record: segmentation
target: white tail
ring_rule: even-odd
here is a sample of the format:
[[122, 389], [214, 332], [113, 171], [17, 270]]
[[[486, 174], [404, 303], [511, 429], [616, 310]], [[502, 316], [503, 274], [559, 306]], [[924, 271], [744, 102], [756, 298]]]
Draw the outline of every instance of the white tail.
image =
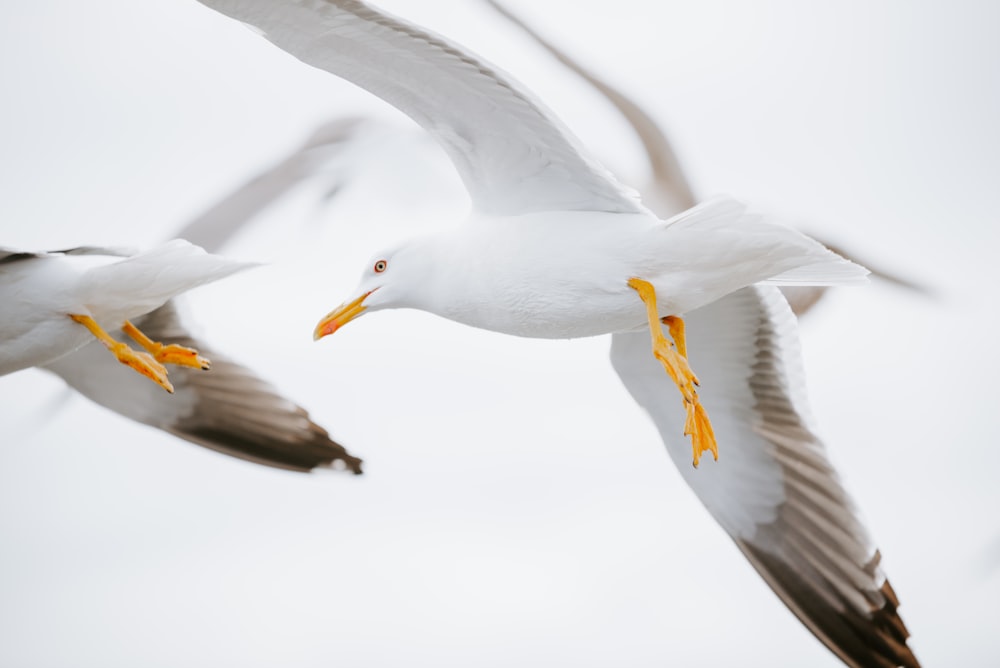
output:
[[128, 304], [128, 310], [140, 314], [156, 309], [168, 300], [186, 291], [257, 265], [206, 253], [203, 249], [186, 241], [177, 239], [119, 261], [90, 269], [82, 277], [79, 294], [88, 304], [117, 303]]
[[688, 253], [711, 262], [718, 255], [725, 252], [722, 240], [727, 239], [744, 249], [738, 262], [729, 257], [730, 266], [740, 266], [753, 281], [774, 285], [844, 285], [866, 283], [869, 271], [860, 265], [845, 259], [809, 237], [788, 227], [768, 222], [759, 215], [748, 213], [745, 206], [732, 198], [721, 197], [700, 204], [666, 221], [664, 229], [672, 233], [688, 236]]

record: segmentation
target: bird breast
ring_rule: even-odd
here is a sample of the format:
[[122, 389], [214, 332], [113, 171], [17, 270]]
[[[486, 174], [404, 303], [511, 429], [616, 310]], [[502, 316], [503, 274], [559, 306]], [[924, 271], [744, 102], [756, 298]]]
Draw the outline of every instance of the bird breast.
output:
[[514, 335], [537, 338], [577, 338], [631, 329], [644, 323], [644, 307], [639, 297], [626, 285], [633, 269], [635, 239], [649, 228], [649, 217], [595, 212], [551, 212], [498, 219], [482, 218], [470, 222], [447, 241], [449, 260], [441, 262], [448, 276], [439, 276], [439, 314], [468, 325]]

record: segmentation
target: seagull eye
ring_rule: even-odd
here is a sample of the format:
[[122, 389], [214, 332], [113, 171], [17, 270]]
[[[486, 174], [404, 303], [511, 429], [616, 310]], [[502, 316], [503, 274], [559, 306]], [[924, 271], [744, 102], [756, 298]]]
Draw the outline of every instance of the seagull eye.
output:
[[376, 273], [381, 273], [385, 271], [387, 267], [387, 262], [384, 260], [380, 260], [375, 263], [373, 268]]

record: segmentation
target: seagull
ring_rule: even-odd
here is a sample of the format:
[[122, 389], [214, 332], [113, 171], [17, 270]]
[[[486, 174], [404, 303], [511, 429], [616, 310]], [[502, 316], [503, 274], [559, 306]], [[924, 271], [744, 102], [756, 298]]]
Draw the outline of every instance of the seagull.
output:
[[[207, 370], [211, 363], [192, 348], [152, 340], [130, 321], [156, 309], [175, 296], [198, 286], [223, 278], [253, 265], [210, 254], [189, 242], [177, 239], [142, 252], [93, 247], [84, 247], [52, 252], [28, 252], [0, 247], [0, 375], [52, 362], [78, 349], [96, 338], [121, 362], [169, 392], [174, 392], [164, 364], [178, 365]], [[145, 350], [138, 351], [111, 336], [106, 328], [120, 329]]]
[[[661, 217], [669, 217], [698, 204], [694, 190], [666, 133], [646, 110], [623, 92], [599, 77], [542, 35], [508, 7], [497, 0], [483, 0], [492, 8], [522, 31], [563, 65], [586, 82], [610, 102], [629, 124], [641, 142], [647, 158], [650, 174], [648, 182], [640, 188], [643, 203]], [[927, 289], [911, 280], [880, 268], [868, 260], [862, 260], [858, 255], [810, 233], [812, 237], [837, 254], [866, 267], [873, 276], [913, 292], [927, 294]], [[786, 286], [779, 287], [795, 314], [800, 318], [811, 310], [827, 292], [827, 286], [811, 285]]]
[[182, 439], [234, 457], [280, 469], [302, 472], [324, 469], [345, 469], [357, 474], [362, 474], [362, 460], [351, 455], [342, 445], [331, 439], [327, 431], [312, 420], [307, 412], [250, 369], [226, 358], [191, 336], [175, 302], [171, 301], [137, 321], [149, 336], [167, 338], [211, 355], [212, 367], [208, 374], [181, 367], [172, 373], [175, 391], [169, 401], [163, 401], [156, 387], [117, 365], [108, 365], [103, 347], [94, 342], [41, 368], [60, 377], [68, 386], [100, 405], [135, 421], [157, 428]]
[[[663, 222], [596, 162], [555, 116], [514, 80], [448, 40], [358, 0], [200, 0], [204, 4], [246, 24], [298, 59], [355, 83], [409, 115], [445, 147], [474, 202], [469, 222], [455, 230], [402, 243], [372, 256], [352, 297], [319, 321], [313, 336], [325, 337], [369, 311], [415, 307], [465, 324], [519, 336], [566, 338], [612, 334], [611, 361], [631, 395], [648, 411], [684, 478], [768, 584], [815, 635], [850, 666], [917, 666], [894, 592], [880, 566], [880, 556], [827, 457], [808, 415], [794, 316], [774, 284], [840, 284], [861, 281], [864, 271], [803, 236], [749, 214], [744, 206], [728, 198], [705, 202]], [[705, 451], [717, 452], [718, 460], [696, 469], [689, 464]]]
[[[262, 465], [298, 472], [341, 468], [361, 475], [363, 462], [331, 438], [327, 430], [312, 420], [307, 411], [249, 368], [226, 358], [190, 333], [191, 314], [183, 315], [175, 299], [134, 321], [151, 338], [169, 340], [200, 351], [212, 359], [210, 374], [179, 366], [171, 372], [175, 396], [164, 402], [156, 388], [121, 366], [107, 364], [107, 352], [96, 340], [39, 368], [60, 377], [71, 388], [96, 403], [123, 416], [201, 446]], [[330, 157], [352, 138], [362, 120], [343, 116], [322, 124], [299, 146], [257, 174], [182, 227], [175, 235], [216, 253], [269, 204], [328, 165]], [[119, 331], [110, 334], [121, 342], [126, 337]]]

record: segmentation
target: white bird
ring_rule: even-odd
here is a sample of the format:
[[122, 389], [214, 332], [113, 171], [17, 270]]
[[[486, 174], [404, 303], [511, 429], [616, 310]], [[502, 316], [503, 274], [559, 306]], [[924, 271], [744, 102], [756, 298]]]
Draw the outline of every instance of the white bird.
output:
[[[625, 385], [656, 421], [670, 454], [704, 503], [778, 595], [820, 640], [850, 665], [918, 665], [906, 644], [907, 632], [897, 613], [897, 601], [879, 565], [879, 555], [809, 424], [803, 393], [794, 318], [781, 294], [766, 282], [837, 283], [858, 281], [863, 271], [797, 233], [762, 222], [731, 200], [710, 201], [664, 223], [652, 215], [585, 152], [569, 132], [520, 85], [452, 42], [356, 0], [200, 0], [204, 3], [259, 30], [267, 39], [302, 60], [362, 86], [415, 119], [447, 150], [472, 197], [474, 212], [465, 227], [403, 244], [373, 257], [353, 298], [321, 320], [314, 335], [323, 337], [369, 310], [403, 307], [417, 308], [475, 326], [522, 336], [562, 338], [612, 333], [612, 360]], [[715, 445], [712, 426], [719, 445], [719, 461], [696, 470], [686, 465], [690, 455], [681, 433], [693, 435], [695, 456]], [[662, 335], [661, 318], [669, 323], [674, 345]], [[691, 367], [699, 370], [702, 383], [697, 393]], [[674, 384], [683, 392], [684, 405], [677, 401]], [[654, 339], [655, 357], [649, 354], [649, 335]], [[684, 321], [691, 345], [685, 351]]]
[[[104, 248], [84, 247], [55, 252], [27, 252], [0, 248], [0, 375], [53, 362], [98, 338], [118, 360], [167, 390], [173, 392], [164, 363], [208, 369], [210, 362], [192, 349], [174, 344], [166, 345], [148, 338], [131, 321], [158, 308], [170, 299], [193, 288], [223, 278], [253, 265], [213, 255], [183, 240], [175, 240], [142, 252], [129, 252]], [[111, 337], [107, 331], [121, 328], [146, 350], [140, 352]]]
[[[235, 457], [278, 468], [304, 472], [326, 467], [345, 468], [360, 475], [362, 460], [349, 454], [324, 428], [311, 419], [308, 412], [248, 367], [230, 360], [193, 336], [189, 330], [190, 314], [184, 318], [173, 300], [134, 322], [151, 338], [171, 341], [200, 351], [212, 359], [210, 374], [181, 366], [170, 372], [175, 394], [166, 402], [157, 388], [120, 365], [108, 364], [107, 354], [100, 342], [94, 341], [40, 368], [59, 376], [68, 386], [94, 402], [125, 417], [162, 430], [174, 436]], [[359, 124], [358, 118], [338, 118], [317, 128], [304, 143], [213, 204], [175, 234], [216, 253], [269, 204], [329, 165], [341, 144], [351, 138]], [[110, 332], [119, 341], [125, 340], [121, 333]]]
[[[642, 144], [650, 172], [649, 179], [640, 189], [643, 203], [661, 217], [668, 217], [696, 205], [698, 200], [682, 165], [665, 132], [647, 111], [634, 100], [598, 76], [542, 35], [506, 6], [495, 0], [484, 0], [487, 4], [520, 29], [567, 68], [579, 76], [609, 101], [630, 125]], [[828, 287], [815, 285], [780, 286], [794, 313], [800, 317], [810, 311], [827, 293]], [[855, 251], [848, 251], [812, 234], [811, 235], [837, 254], [863, 265], [870, 270], [872, 276], [912, 291], [926, 294], [927, 290], [909, 279], [903, 278], [861, 259]]]

